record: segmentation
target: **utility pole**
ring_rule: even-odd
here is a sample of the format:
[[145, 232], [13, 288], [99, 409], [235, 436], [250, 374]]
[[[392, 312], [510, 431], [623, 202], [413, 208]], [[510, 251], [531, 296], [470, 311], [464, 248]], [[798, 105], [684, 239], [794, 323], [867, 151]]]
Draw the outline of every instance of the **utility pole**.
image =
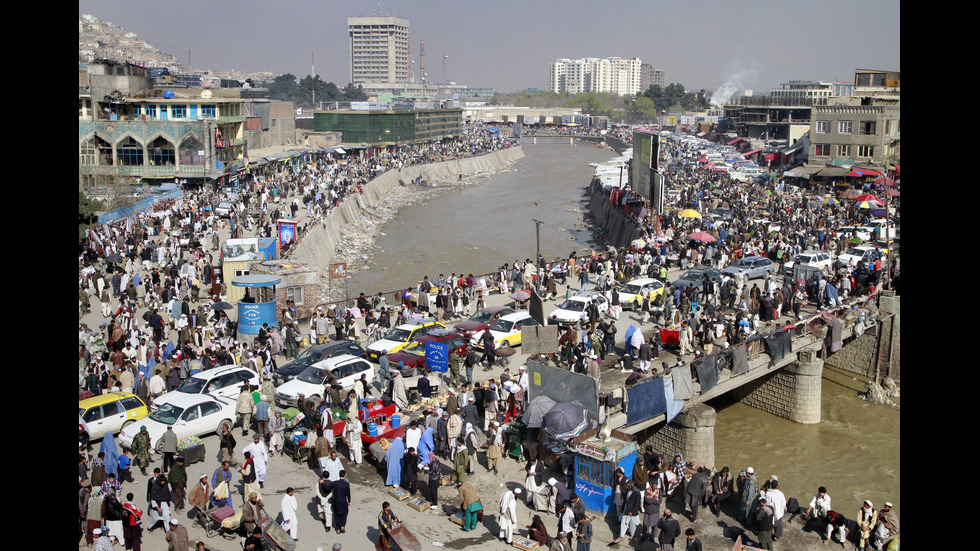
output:
[[536, 269], [535, 288], [536, 292], [540, 297], [540, 286], [542, 277], [541, 270], [540, 240], [540, 226], [543, 222], [532, 218], [536, 225], [536, 263], [535, 267]]

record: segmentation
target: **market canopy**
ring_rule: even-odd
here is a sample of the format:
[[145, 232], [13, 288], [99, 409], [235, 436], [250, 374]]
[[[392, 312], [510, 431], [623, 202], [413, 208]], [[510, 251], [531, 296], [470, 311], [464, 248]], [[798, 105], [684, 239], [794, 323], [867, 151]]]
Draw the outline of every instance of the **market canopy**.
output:
[[869, 169], [854, 169], [843, 176], [847, 177], [853, 177], [876, 176], [881, 176], [881, 173], [877, 171]]
[[729, 141], [727, 145], [732, 145], [741, 141], [745, 138], [742, 137], [739, 137]]
[[544, 426], [544, 421], [545, 415], [557, 404], [554, 400], [545, 395], [540, 395], [531, 400], [526, 408], [521, 420], [527, 427], [538, 428]]
[[684, 209], [677, 215], [685, 218], [701, 218], [701, 214], [697, 211], [693, 209]]
[[761, 149], [755, 149], [748, 152], [744, 153], [743, 152], [743, 156], [747, 156], [755, 154], [761, 152]]

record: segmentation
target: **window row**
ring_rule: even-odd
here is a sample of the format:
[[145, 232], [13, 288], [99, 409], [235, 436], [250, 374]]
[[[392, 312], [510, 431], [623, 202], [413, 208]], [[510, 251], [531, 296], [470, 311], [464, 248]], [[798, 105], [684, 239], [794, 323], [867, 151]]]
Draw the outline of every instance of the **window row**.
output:
[[[874, 135], [876, 130], [876, 121], [860, 121], [858, 124], [858, 133], [861, 135]], [[854, 121], [837, 121], [837, 134], [853, 134]], [[823, 120], [819, 120], [814, 122], [815, 128], [815, 132], [819, 134], [825, 134], [830, 133], [830, 121]]]
[[836, 145], [828, 144], [814, 144], [814, 156], [825, 156], [850, 157], [853, 149], [856, 153], [856, 157], [874, 157], [875, 147], [868, 145], [853, 146], [849, 144], [840, 144]]

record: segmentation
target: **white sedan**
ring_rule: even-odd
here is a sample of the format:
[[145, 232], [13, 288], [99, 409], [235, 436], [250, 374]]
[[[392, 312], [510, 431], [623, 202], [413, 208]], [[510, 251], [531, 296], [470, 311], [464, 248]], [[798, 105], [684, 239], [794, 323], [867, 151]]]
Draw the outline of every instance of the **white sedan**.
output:
[[547, 320], [556, 320], [559, 325], [576, 325], [578, 328], [589, 319], [588, 312], [588, 307], [592, 302], [596, 302], [600, 313], [605, 313], [608, 309], [608, 302], [604, 296], [599, 293], [593, 291], [589, 291], [572, 296], [567, 299], [547, 316]]
[[153, 450], [157, 453], [161, 452], [161, 438], [168, 426], [172, 426], [178, 440], [190, 436], [199, 436], [212, 433], [219, 433], [222, 426], [227, 423], [231, 429], [236, 419], [236, 402], [232, 399], [202, 394], [181, 394], [162, 405], [147, 417], [126, 427], [120, 432], [119, 441], [122, 446], [128, 449], [132, 447], [133, 438], [139, 433], [142, 426], [146, 426]]

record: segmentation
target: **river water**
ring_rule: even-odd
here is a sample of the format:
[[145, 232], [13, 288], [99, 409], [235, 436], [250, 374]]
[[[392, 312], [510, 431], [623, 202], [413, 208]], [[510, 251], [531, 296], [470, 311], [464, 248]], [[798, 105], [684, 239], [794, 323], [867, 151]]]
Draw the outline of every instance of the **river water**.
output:
[[434, 281], [441, 272], [448, 278], [452, 273], [480, 274], [494, 271], [505, 262], [512, 264], [516, 260], [534, 259], [536, 254], [535, 219], [540, 220], [540, 248], [542, 256], [550, 260], [588, 247], [591, 236], [583, 221], [585, 206], [583, 192], [595, 170], [588, 163], [606, 161], [619, 156], [611, 151], [583, 141], [570, 146], [568, 138], [539, 138], [534, 146], [529, 138], [522, 141], [526, 157], [489, 179], [398, 210], [396, 216], [384, 226], [372, 252], [368, 254], [373, 264], [370, 270], [356, 272], [350, 279], [350, 292], [370, 294], [404, 288], [428, 275]]
[[[590, 246], [591, 234], [583, 221], [583, 192], [593, 172], [589, 162], [603, 162], [618, 155], [589, 143], [568, 144], [568, 138], [538, 138], [536, 146], [524, 139], [525, 158], [491, 178], [402, 209], [385, 225], [371, 255], [372, 268], [352, 275], [349, 290], [369, 294], [403, 288], [427, 275], [433, 280], [441, 273], [485, 273], [495, 270], [501, 263], [535, 257], [535, 225], [532, 219], [540, 220], [541, 255], [550, 259]], [[829, 366], [824, 370], [822, 390], [822, 421], [815, 425], [801, 425], [722, 397], [709, 403], [718, 411], [715, 432], [715, 466], [729, 466], [735, 474], [752, 465], [761, 483], [775, 473], [787, 498], [796, 497], [805, 508], [818, 486], [827, 486], [833, 507], [852, 519], [865, 498], [870, 499], [879, 510], [885, 501], [893, 502], [901, 519], [900, 492], [900, 409], [866, 402], [858, 394], [866, 390], [864, 380]]]

